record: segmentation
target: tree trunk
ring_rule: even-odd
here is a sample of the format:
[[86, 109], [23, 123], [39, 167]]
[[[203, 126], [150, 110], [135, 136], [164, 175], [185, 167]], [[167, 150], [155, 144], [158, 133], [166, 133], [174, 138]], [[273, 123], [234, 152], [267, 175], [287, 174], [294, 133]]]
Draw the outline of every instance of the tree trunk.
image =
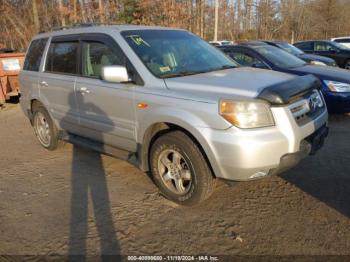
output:
[[204, 22], [205, 6], [205, 0], [201, 0], [200, 18], [200, 35], [203, 39], [204, 37]]
[[64, 15], [63, 3], [62, 0], [58, 0], [59, 14], [60, 22], [61, 26], [64, 26], [62, 27], [66, 26], [66, 23]]
[[199, 36], [201, 33], [201, 2], [203, 1], [199, 0], [196, 0], [196, 32]]
[[38, 13], [37, 4], [36, 0], [32, 0], [32, 10], [33, 20], [35, 31], [38, 32], [40, 28], [39, 19]]
[[99, 0], [99, 12], [100, 22], [103, 23], [105, 22], [104, 5], [103, 2], [105, 0]]
[[84, 0], [78, 0], [80, 1], [80, 5], [81, 19], [82, 23], [85, 23], [86, 22], [85, 11]]
[[72, 0], [73, 4], [73, 21], [75, 25], [77, 22], [77, 0]]

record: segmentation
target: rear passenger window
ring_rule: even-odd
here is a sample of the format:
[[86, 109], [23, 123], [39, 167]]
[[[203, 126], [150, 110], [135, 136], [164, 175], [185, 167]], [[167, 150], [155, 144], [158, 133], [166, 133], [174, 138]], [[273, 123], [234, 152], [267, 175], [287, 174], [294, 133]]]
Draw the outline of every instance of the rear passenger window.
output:
[[39, 39], [32, 41], [32, 42], [28, 50], [25, 60], [23, 68], [23, 70], [34, 71], [39, 71], [39, 68], [46, 44], [48, 39], [44, 38], [45, 39]]
[[77, 74], [77, 68], [78, 48], [79, 42], [53, 42], [50, 46], [47, 59], [46, 65], [46, 69], [45, 71], [49, 72], [60, 73]]
[[121, 51], [113, 50], [105, 44], [100, 42], [90, 42], [84, 41], [82, 48], [82, 75], [84, 76], [97, 78], [100, 77], [102, 68], [105, 66], [114, 65], [119, 65], [126, 66], [126, 61], [125, 57]]

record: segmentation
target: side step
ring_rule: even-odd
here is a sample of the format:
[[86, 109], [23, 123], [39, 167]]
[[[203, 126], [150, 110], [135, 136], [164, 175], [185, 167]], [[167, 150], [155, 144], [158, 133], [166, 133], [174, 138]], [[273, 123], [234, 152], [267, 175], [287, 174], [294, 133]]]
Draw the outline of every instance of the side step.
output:
[[60, 131], [59, 135], [59, 139], [78, 146], [95, 151], [99, 152], [103, 154], [107, 155], [123, 160], [127, 161], [133, 165], [137, 167], [139, 167], [139, 161], [138, 163], [137, 153], [128, 151], [111, 146], [86, 138], [76, 135]]

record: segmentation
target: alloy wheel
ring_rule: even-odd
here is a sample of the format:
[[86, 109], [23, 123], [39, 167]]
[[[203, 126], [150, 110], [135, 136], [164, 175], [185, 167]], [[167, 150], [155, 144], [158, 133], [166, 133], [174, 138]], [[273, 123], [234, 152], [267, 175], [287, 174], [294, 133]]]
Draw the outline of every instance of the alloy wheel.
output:
[[162, 181], [167, 188], [174, 193], [179, 195], [183, 195], [187, 193], [190, 189], [192, 184], [192, 174], [190, 170], [189, 166], [186, 160], [181, 153], [175, 150], [171, 149], [165, 149], [160, 155], [158, 161], [158, 170]]

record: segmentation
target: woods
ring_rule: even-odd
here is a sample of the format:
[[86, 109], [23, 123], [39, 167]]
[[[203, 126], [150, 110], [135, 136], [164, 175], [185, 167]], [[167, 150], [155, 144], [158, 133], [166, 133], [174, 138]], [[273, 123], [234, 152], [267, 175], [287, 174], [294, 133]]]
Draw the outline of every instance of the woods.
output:
[[[77, 23], [90, 23], [88, 22], [131, 24], [156, 25], [183, 28], [191, 31], [207, 40], [213, 40], [214, 33], [215, 0], [31, 0], [0, 0], [0, 47], [7, 47], [21, 49], [26, 48], [32, 36], [41, 31], [47, 31], [59, 26], [65, 26]], [[347, 19], [350, 11], [350, 0], [219, 0], [219, 22], [218, 39], [238, 40], [261, 39], [278, 39], [290, 41], [295, 41], [309, 39], [327, 39], [334, 36], [350, 35], [350, 24]]]

